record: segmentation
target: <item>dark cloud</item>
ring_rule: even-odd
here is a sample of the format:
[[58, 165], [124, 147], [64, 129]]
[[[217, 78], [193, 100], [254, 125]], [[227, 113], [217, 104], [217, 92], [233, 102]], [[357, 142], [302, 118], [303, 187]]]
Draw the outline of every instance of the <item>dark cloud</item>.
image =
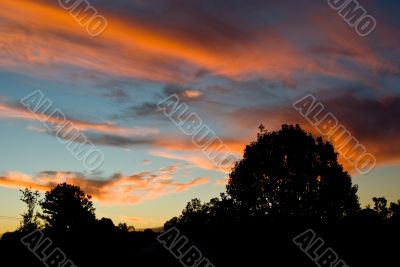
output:
[[110, 98], [116, 101], [121, 103], [122, 102], [126, 102], [130, 100], [130, 96], [125, 90], [118, 88], [120, 89], [113, 89], [109, 90], [106, 92], [102, 94], [102, 96]]
[[93, 143], [96, 145], [112, 146], [119, 147], [128, 147], [142, 145], [147, 145], [154, 144], [155, 140], [156, 139], [134, 138], [124, 137], [112, 135], [88, 135], [88, 139]]
[[[323, 112], [324, 115], [331, 112], [346, 129], [377, 158], [379, 163], [392, 162], [400, 161], [400, 96], [395, 94], [376, 93], [362, 94], [361, 89], [346, 90], [344, 88], [334, 90], [324, 91], [315, 94], [317, 101], [323, 104], [325, 108]], [[254, 106], [239, 108], [228, 114], [224, 119], [229, 120], [233, 133], [241, 129], [242, 133], [249, 132], [260, 123], [265, 124], [268, 130], [278, 129], [282, 123], [294, 124], [298, 123], [314, 134], [320, 135], [316, 128], [303, 118], [292, 106], [296, 99], [290, 102], [276, 106]]]
[[347, 125], [356, 135], [366, 139], [380, 139], [384, 142], [387, 140], [392, 140], [398, 137], [400, 132], [400, 123], [398, 123], [398, 119], [400, 116], [400, 96], [391, 94], [381, 94], [381, 96], [377, 95], [373, 98], [366, 96], [362, 96], [354, 92], [345, 92], [335, 97], [327, 99], [322, 99], [322, 103], [326, 104], [326, 108], [332, 111], [343, 124]]
[[167, 119], [158, 108], [157, 104], [164, 99], [172, 95], [177, 95], [181, 101], [186, 103], [193, 102], [198, 102], [204, 100], [203, 92], [199, 90], [177, 85], [167, 84], [155, 97], [155, 102], [145, 102], [141, 104], [130, 107], [124, 111], [120, 114], [114, 116], [113, 118], [119, 119], [130, 118], [134, 117], [137, 118], [139, 117], [154, 116], [162, 120]]

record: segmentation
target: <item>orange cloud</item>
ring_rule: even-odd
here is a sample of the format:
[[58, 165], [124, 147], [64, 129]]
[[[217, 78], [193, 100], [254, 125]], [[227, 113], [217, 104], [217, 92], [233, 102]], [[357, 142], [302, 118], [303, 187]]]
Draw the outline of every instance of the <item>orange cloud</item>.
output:
[[[131, 18], [127, 19], [118, 18], [110, 14], [104, 14], [110, 23], [104, 34], [94, 39], [72, 18], [68, 12], [57, 6], [35, 1], [19, 0], [21, 1], [0, 1], [0, 17], [7, 23], [0, 25], [0, 67], [22, 71], [37, 72], [37, 67], [54, 70], [72, 66], [105, 74], [156, 81], [181, 83], [193, 80], [200, 71], [205, 71], [214, 75], [219, 75], [235, 79], [245, 79], [256, 76], [279, 79], [290, 80], [292, 75], [297, 72], [329, 75], [345, 78], [354, 78], [353, 72], [349, 70], [344, 71], [335, 60], [321, 63], [315, 60], [310, 60], [310, 56], [305, 54], [303, 49], [278, 33], [280, 29], [262, 28], [246, 32], [232, 28], [228, 29], [237, 34], [222, 36], [210, 32], [207, 40], [202, 40], [200, 31], [196, 34], [196, 28], [192, 33], [178, 32], [168, 28], [161, 24], [155, 27], [138, 19]], [[366, 63], [370, 66], [383, 67], [371, 53], [366, 57], [359, 57], [359, 64]], [[334, 44], [347, 49], [349, 44], [336, 39]], [[196, 96], [197, 93], [189, 92], [189, 96]]]
[[225, 178], [217, 180], [216, 184], [220, 186], [225, 186], [227, 185], [229, 181], [229, 177], [225, 177]]
[[144, 223], [148, 221], [148, 220], [142, 218], [127, 216], [120, 216], [119, 219], [124, 222], [133, 223]]
[[198, 97], [202, 96], [203, 93], [202, 92], [197, 90], [187, 89], [182, 92], [182, 95], [187, 98], [198, 98]]
[[232, 166], [225, 166], [219, 167], [218, 163], [211, 158], [209, 158], [198, 149], [189, 150], [185, 149], [185, 151], [179, 150], [155, 150], [150, 152], [153, 156], [171, 159], [184, 161], [197, 167], [203, 169], [226, 173], [230, 172]]
[[[150, 80], [159, 80], [173, 82], [186, 77], [185, 73], [179, 74], [172, 70], [177, 68], [166, 61], [163, 55], [150, 54], [136, 45], [134, 41], [138, 37], [140, 26], [135, 30], [126, 32], [122, 23], [116, 23], [117, 18], [112, 18], [113, 23], [100, 38], [93, 38], [71, 17], [69, 13], [60, 7], [34, 1], [0, 1], [0, 17], [5, 23], [0, 25], [0, 52], [0, 67], [20, 71], [27, 71], [36, 73], [38, 67], [45, 70], [52, 69], [61, 69], [67, 66], [75, 66], [82, 69], [120, 76], [135, 77]], [[32, 31], [32, 24], [35, 29]], [[24, 18], [23, 23], [20, 18]]]
[[114, 204], [125, 205], [135, 204], [150, 199], [156, 199], [166, 195], [182, 192], [191, 188], [209, 183], [210, 178], [200, 177], [187, 182], [178, 182], [173, 180], [173, 176], [176, 174], [177, 166], [170, 166], [154, 172], [143, 172], [127, 176], [120, 173], [116, 173], [107, 179], [94, 179], [79, 173], [69, 172], [58, 172], [50, 171], [42, 172], [35, 176], [31, 176], [17, 172], [9, 172], [0, 178], [0, 186], [12, 188], [19, 188], [31, 187], [36, 190], [43, 191], [47, 191], [60, 183], [67, 183], [80, 186], [86, 193], [92, 195], [94, 199], [100, 203], [114, 205]]
[[[170, 136], [163, 139], [165, 140], [158, 140], [154, 143], [158, 146], [166, 149], [180, 151], [196, 151], [201, 152], [202, 150], [201, 148], [197, 148], [195, 144], [189, 139], [178, 139]], [[245, 146], [251, 140], [231, 139], [223, 139], [222, 141], [227, 147], [227, 149], [223, 149], [217, 150], [223, 152], [232, 152], [238, 154], [242, 154]], [[208, 146], [204, 146], [211, 151], [220, 147], [221, 143], [213, 142]]]

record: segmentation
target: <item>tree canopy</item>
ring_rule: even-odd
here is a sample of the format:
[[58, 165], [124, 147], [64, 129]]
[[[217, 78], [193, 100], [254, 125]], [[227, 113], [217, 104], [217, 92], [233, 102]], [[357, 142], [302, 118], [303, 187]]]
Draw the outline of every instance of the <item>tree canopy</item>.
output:
[[90, 196], [85, 194], [78, 186], [76, 186], [64, 183], [58, 185], [46, 193], [44, 199], [41, 203], [41, 207], [43, 211], [42, 219], [44, 220], [47, 226], [59, 231], [69, 231], [80, 230], [95, 222], [95, 210]]
[[359, 204], [357, 194], [357, 186], [352, 185], [351, 177], [338, 162], [338, 158], [333, 146], [329, 142], [325, 142], [320, 138], [315, 138], [310, 134], [306, 132], [298, 125], [283, 125], [281, 131], [267, 132], [262, 125], [256, 140], [245, 148], [243, 159], [237, 163], [230, 175], [227, 191], [241, 211], [249, 215], [295, 216], [327, 220], [344, 216], [359, 210]]

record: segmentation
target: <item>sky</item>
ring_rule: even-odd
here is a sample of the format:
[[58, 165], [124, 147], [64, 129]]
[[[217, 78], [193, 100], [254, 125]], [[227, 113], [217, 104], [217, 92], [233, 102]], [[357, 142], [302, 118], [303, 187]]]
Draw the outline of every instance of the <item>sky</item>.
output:
[[[396, 0], [358, 0], [359, 4], [376, 22], [376, 28], [366, 36], [362, 36], [327, 1], [307, 0], [288, 1], [254, 0], [217, 1], [213, 0], [91, 0], [87, 2], [39, 0], [0, 0], [0, 217], [0, 233], [18, 228], [18, 219], [25, 209], [18, 190], [29, 186], [43, 193], [61, 181], [76, 184], [93, 197], [97, 218], [108, 217], [116, 223], [125, 222], [138, 228], [162, 226], [165, 221], [179, 214], [189, 200], [196, 197], [206, 201], [224, 192], [229, 169], [221, 168], [174, 123], [156, 105], [165, 98], [175, 95], [226, 145], [224, 149], [240, 157], [246, 145], [255, 139], [261, 122], [270, 131], [279, 129], [282, 124], [299, 124], [309, 132], [318, 135], [317, 129], [294, 108], [293, 103], [310, 93], [376, 158], [376, 167], [366, 174], [360, 174], [340, 156], [341, 163], [352, 175], [354, 183], [359, 185], [360, 201], [364, 207], [375, 196], [386, 196], [389, 201], [400, 199], [400, 123], [400, 21], [398, 17], [400, 3]], [[69, 121], [89, 142], [84, 147], [93, 147], [105, 157], [100, 167], [91, 170], [68, 149], [68, 144], [82, 145], [81, 139], [73, 140], [68, 134], [61, 137], [47, 127], [43, 120], [57, 128]], [[40, 100], [52, 104], [40, 115], [30, 110], [20, 102], [35, 92], [41, 92]], [[86, 16], [77, 12], [86, 2], [97, 12]], [[57, 109], [65, 116], [65, 120], [52, 114]], [[82, 6], [68, 9], [74, 3]]]

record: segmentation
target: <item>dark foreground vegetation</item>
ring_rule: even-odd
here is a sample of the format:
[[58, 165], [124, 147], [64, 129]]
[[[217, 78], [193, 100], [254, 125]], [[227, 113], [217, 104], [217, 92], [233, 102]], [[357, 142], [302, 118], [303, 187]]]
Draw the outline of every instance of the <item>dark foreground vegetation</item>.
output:
[[[190, 201], [179, 217], [175, 217], [165, 223], [165, 230], [176, 228], [190, 239], [185, 246], [195, 245], [214, 266], [319, 266], [292, 241], [307, 229], [312, 229], [317, 235], [314, 240], [309, 240], [308, 249], [317, 262], [327, 248], [331, 248], [343, 262], [320, 262], [320, 267], [329, 266], [341, 267], [348, 266], [400, 266], [399, 252], [400, 246], [400, 203], [387, 203], [386, 198], [374, 198], [374, 207], [361, 208], [357, 194], [357, 186], [353, 185], [350, 176], [337, 161], [337, 156], [332, 145], [303, 131], [299, 126], [284, 125], [280, 131], [267, 133], [262, 126], [256, 141], [247, 146], [242, 159], [232, 170], [226, 192], [204, 204], [198, 198]], [[61, 184], [45, 194], [41, 201], [38, 193], [28, 189], [22, 191], [22, 200], [27, 204], [28, 208], [22, 219], [21, 226], [16, 232], [4, 234], [0, 243], [1, 266], [46, 266], [39, 258], [43, 256], [44, 261], [54, 248], [59, 247], [75, 265], [65, 263], [64, 267], [75, 266], [185, 266], [157, 241], [158, 234], [150, 230], [139, 232], [123, 224], [116, 226], [108, 218], [96, 219], [92, 201], [78, 186]], [[36, 248], [40, 252], [38, 258], [20, 240], [39, 227], [53, 243], [48, 249]], [[320, 247], [315, 246], [318, 236], [322, 242]], [[43, 244], [31, 238], [31, 245]], [[41, 214], [36, 214], [38, 204], [41, 208]], [[184, 246], [180, 251], [186, 251]]]

